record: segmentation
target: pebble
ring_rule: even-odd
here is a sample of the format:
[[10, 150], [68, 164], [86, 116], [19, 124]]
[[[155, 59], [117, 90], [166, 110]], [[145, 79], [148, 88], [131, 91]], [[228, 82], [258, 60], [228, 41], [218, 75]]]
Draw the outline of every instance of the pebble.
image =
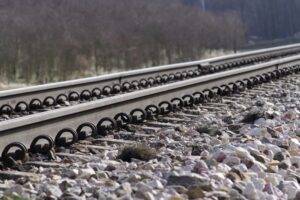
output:
[[155, 200], [155, 199], [154, 195], [150, 192], [146, 192], [144, 195], [145, 199], [148, 200]]
[[294, 199], [299, 191], [300, 191], [300, 187], [299, 184], [293, 181], [283, 181], [281, 182], [280, 183], [278, 187], [283, 191], [283, 192], [287, 194], [289, 199]]
[[205, 192], [201, 187], [197, 186], [193, 186], [189, 188], [187, 192], [188, 198], [191, 199], [199, 199], [205, 197]]
[[234, 165], [239, 165], [241, 162], [240, 158], [239, 158], [235, 156], [229, 156], [225, 158], [223, 162], [224, 163], [231, 167], [236, 166]]
[[293, 137], [290, 141], [289, 151], [290, 150], [292, 152], [296, 154], [298, 153], [299, 155], [300, 147], [300, 143], [298, 139], [294, 138]]
[[273, 159], [276, 160], [281, 161], [285, 159], [285, 155], [281, 152], [278, 152], [275, 154]]
[[129, 194], [132, 192], [132, 188], [130, 183], [126, 182], [125, 182], [121, 184], [122, 187], [125, 192]]
[[259, 162], [258, 161], [254, 161], [250, 169], [255, 172], [257, 173], [266, 171], [267, 169], [267, 167]]
[[210, 188], [211, 186], [209, 179], [206, 178], [197, 174], [193, 173], [188, 173], [190, 174], [182, 175], [170, 175], [167, 180], [167, 185], [178, 185], [183, 186], [187, 188], [194, 186], [200, 186], [204, 188]]
[[184, 194], [188, 192], [188, 189], [186, 187], [178, 185], [170, 185], [172, 186], [167, 186], [167, 188], [173, 188], [173, 189], [177, 191], [175, 192], [178, 192], [180, 194]]
[[47, 194], [47, 196], [53, 196], [57, 198], [58, 198], [63, 194], [61, 190], [58, 186], [52, 185], [43, 185], [45, 186], [41, 188], [44, 188], [41, 190]]
[[137, 183], [135, 187], [137, 188], [137, 191], [142, 192], [144, 193], [152, 190], [153, 188], [149, 185], [143, 182], [138, 182], [140, 183]]
[[94, 170], [91, 168], [86, 168], [82, 169], [79, 169], [79, 174], [78, 178], [87, 179], [91, 177], [91, 176], [96, 174]]
[[244, 190], [243, 191], [243, 195], [248, 198], [251, 199], [256, 199], [260, 198], [258, 196], [258, 191], [257, 191], [253, 182], [248, 182], [246, 185]]
[[198, 161], [197, 162], [194, 166], [193, 171], [194, 172], [198, 174], [206, 173], [210, 170], [209, 169], [206, 163], [202, 160]]
[[164, 187], [162, 183], [158, 180], [153, 180], [147, 183], [151, 186], [153, 187], [151, 188], [159, 189], [163, 189]]
[[63, 173], [64, 173], [64, 175], [70, 178], [74, 178], [78, 176], [79, 174], [79, 170], [77, 169], [65, 169]]

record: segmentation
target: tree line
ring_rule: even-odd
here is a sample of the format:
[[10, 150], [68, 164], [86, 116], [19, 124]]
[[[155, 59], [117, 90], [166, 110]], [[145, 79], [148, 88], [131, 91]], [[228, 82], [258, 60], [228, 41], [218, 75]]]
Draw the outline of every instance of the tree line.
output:
[[42, 83], [51, 82], [86, 76], [99, 74], [103, 71], [110, 71], [115, 69], [122, 70], [184, 61], [198, 59], [206, 49], [235, 49], [242, 45], [245, 40], [245, 31], [244, 26], [236, 12], [226, 12], [218, 13], [201, 11], [198, 6], [188, 5], [179, 0], [62, 0], [48, 0], [44, 1], [36, 0], [0, 0], [0, 73], [1, 81], [14, 82], [19, 80], [28, 83]]
[[299, 22], [300, 14], [300, 0], [185, 0], [186, 3], [192, 4], [197, 6], [201, 8], [205, 5], [205, 9], [209, 11], [216, 12], [235, 12], [239, 14], [242, 20], [245, 24], [247, 34], [247, 38], [254, 40], [272, 40], [282, 38], [292, 37], [296, 34], [300, 32], [300, 20]]

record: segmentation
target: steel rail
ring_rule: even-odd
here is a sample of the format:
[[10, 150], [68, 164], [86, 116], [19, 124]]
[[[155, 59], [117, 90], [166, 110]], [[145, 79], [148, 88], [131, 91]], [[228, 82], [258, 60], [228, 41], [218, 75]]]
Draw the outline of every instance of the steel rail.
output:
[[65, 94], [68, 95], [71, 91], [80, 92], [86, 90], [90, 90], [94, 88], [102, 88], [108, 85], [119, 84], [136, 80], [142, 79], [142, 78], [146, 79], [150, 77], [161, 76], [165, 74], [169, 74], [179, 72], [185, 72], [191, 70], [196, 70], [203, 66], [210, 66], [212, 65], [217, 66], [225, 63], [229, 64], [242, 62], [248, 60], [254, 60], [258, 57], [270, 56], [275, 53], [278, 57], [281, 54], [300, 50], [300, 44], [293, 44], [295, 45], [290, 45], [260, 50], [241, 53], [198, 61], [175, 64], [161, 66], [137, 70], [130, 71], [107, 75], [61, 82], [29, 87], [4, 91], [0, 91], [0, 106], [7, 104], [13, 107], [20, 102], [25, 102], [28, 104], [33, 99], [40, 99], [41, 101], [50, 96], [55, 97], [61, 94]]
[[113, 117], [119, 113], [128, 113], [134, 109], [139, 108], [143, 109], [148, 105], [157, 105], [161, 102], [170, 100], [175, 97], [180, 97], [216, 87], [220, 87], [221, 85], [233, 83], [237, 81], [246, 79], [278, 70], [286, 69], [288, 67], [295, 66], [299, 66], [300, 62], [300, 56], [294, 56], [285, 58], [242, 68], [226, 71], [173, 83], [161, 86], [119, 95], [81, 104], [75, 106], [62, 108], [57, 110], [53, 110], [48, 112], [40, 113], [6, 121], [0, 122], [0, 153], [4, 149], [6, 145], [15, 142], [21, 142], [28, 148], [33, 139], [42, 134], [45, 134], [54, 138], [59, 131], [65, 128], [73, 128], [75, 131], [79, 124], [87, 122], [97, 124], [99, 120], [105, 117]]

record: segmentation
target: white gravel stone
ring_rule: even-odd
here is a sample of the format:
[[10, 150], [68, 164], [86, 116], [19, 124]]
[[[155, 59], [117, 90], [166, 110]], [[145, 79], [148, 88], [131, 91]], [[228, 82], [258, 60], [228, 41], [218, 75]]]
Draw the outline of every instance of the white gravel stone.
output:
[[83, 179], [87, 179], [91, 177], [91, 176], [96, 174], [94, 170], [91, 168], [85, 168], [83, 169], [79, 169], [79, 173], [78, 177]]
[[282, 191], [283, 191], [287, 194], [289, 199], [293, 199], [295, 198], [297, 193], [300, 191], [300, 187], [298, 183], [293, 181], [283, 181], [281, 182], [279, 187], [282, 187]]
[[139, 192], [141, 192], [145, 193], [149, 191], [153, 190], [153, 186], [152, 188], [151, 186], [146, 184], [147, 183], [141, 182], [140, 182], [135, 185], [135, 186]]
[[49, 196], [53, 196], [57, 198], [58, 198], [63, 194], [59, 187], [58, 186], [45, 184], [44, 186], [43, 184], [42, 190]]
[[145, 192], [145, 194], [144, 195], [146, 200], [155, 200], [155, 199], [154, 195], [150, 192]]
[[252, 199], [258, 199], [258, 194], [256, 188], [255, 190], [255, 186], [252, 182], [248, 182], [246, 185], [245, 189], [244, 189], [243, 193], [247, 198]]
[[300, 143], [298, 139], [294, 138], [293, 137], [290, 141], [290, 150], [293, 151], [299, 152], [300, 148]]
[[121, 185], [124, 190], [125, 192], [126, 190], [126, 193], [130, 194], [132, 192], [132, 188], [130, 183], [126, 182], [122, 183]]
[[162, 183], [158, 180], [153, 180], [147, 183], [153, 188], [158, 189], [163, 189], [164, 187]]
[[236, 165], [239, 165], [241, 162], [240, 158], [239, 158], [235, 156], [228, 156], [228, 158], [227, 156], [223, 162], [229, 166], [232, 167]]

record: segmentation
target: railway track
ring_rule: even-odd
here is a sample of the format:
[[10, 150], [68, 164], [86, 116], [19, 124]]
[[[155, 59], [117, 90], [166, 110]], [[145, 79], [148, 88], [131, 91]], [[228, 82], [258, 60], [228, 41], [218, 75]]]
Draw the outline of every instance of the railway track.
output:
[[[298, 72], [299, 68], [300, 56], [290, 57], [246, 67], [185, 80], [164, 85], [105, 98], [77, 105], [35, 114], [5, 121], [0, 122], [0, 132], [1, 136], [0, 149], [4, 163], [7, 158], [11, 158], [9, 155], [10, 149], [18, 148], [17, 155], [22, 156], [17, 160], [23, 160], [28, 151], [38, 152], [54, 146], [69, 146], [80, 140], [84, 139], [89, 136], [98, 137], [102, 137], [112, 130], [118, 129], [130, 123], [139, 124], [152, 117], [159, 115], [167, 114], [179, 108], [196, 105], [202, 102], [206, 99], [212, 98], [217, 95], [224, 95], [262, 82], [266, 82], [282, 75]], [[40, 140], [49, 144], [39, 146]], [[90, 134], [84, 129], [89, 129]]]
[[[296, 199], [296, 193], [289, 189], [290, 180], [294, 180], [297, 175], [290, 172], [299, 169], [296, 165], [298, 161], [292, 160], [290, 164], [294, 166], [283, 178], [283, 186], [278, 187], [284, 193], [271, 193], [274, 189], [254, 189], [249, 186], [248, 176], [260, 187], [259, 180], [267, 179], [274, 185], [279, 184], [269, 175], [276, 172], [276, 168], [287, 169], [270, 159], [270, 153], [265, 148], [275, 144], [281, 148], [291, 149], [284, 146], [286, 137], [276, 136], [277, 125], [268, 125], [273, 127], [269, 133], [272, 137], [267, 137], [263, 128], [258, 135], [257, 128], [262, 126], [262, 116], [243, 122], [242, 118], [255, 106], [262, 110], [274, 103], [273, 107], [287, 105], [283, 110], [295, 109], [295, 102], [291, 101], [288, 96], [299, 99], [300, 56], [293, 57], [205, 76], [170, 84], [157, 88], [152, 88], [76, 106], [76, 112], [70, 107], [55, 111], [29, 116], [0, 124], [2, 149], [8, 142], [17, 141], [24, 143], [13, 143], [18, 150], [14, 153], [2, 154], [3, 165], [20, 171], [0, 171], [0, 176], [14, 180], [13, 184], [23, 184], [25, 189], [18, 193], [31, 199], [40, 198], [83, 198], [90, 199], [109, 198], [113, 199], [129, 197], [147, 199], [161, 198], [166, 199], [178, 198], [239, 199], [263, 198], [274, 195], [280, 199]], [[120, 151], [136, 145], [143, 145], [159, 150], [153, 162], [146, 160], [142, 161], [132, 159], [125, 162], [130, 156], [120, 157]], [[229, 167], [223, 169], [221, 164], [216, 165], [220, 172], [213, 174], [214, 159], [208, 156], [208, 152], [215, 152], [217, 162], [226, 163]], [[47, 142], [32, 144], [28, 154], [26, 149], [34, 137], [44, 134], [40, 139]], [[203, 128], [204, 124], [221, 124], [218, 131]], [[2, 183], [2, 187], [12, 193], [16, 190], [12, 183]], [[240, 153], [240, 160], [244, 160], [246, 169], [237, 164], [236, 152]], [[293, 116], [288, 112], [281, 118], [287, 118], [285, 123], [293, 123]], [[255, 161], [249, 164], [246, 158], [248, 154], [242, 149], [247, 149]], [[65, 137], [72, 136], [69, 141], [56, 135], [58, 129]], [[225, 156], [220, 151], [233, 153], [219, 161], [219, 157]], [[262, 174], [261, 168], [266, 174], [260, 179], [252, 173]], [[269, 121], [277, 114], [267, 112]], [[274, 172], [262, 167], [262, 163], [271, 167]], [[221, 181], [226, 177], [232, 181], [226, 183]], [[186, 175], [186, 171], [192, 171], [194, 175]], [[28, 186], [24, 178], [34, 185]], [[206, 161], [207, 165], [200, 162], [199, 158]], [[77, 132], [69, 128], [73, 127], [78, 127]], [[14, 139], [4, 139], [11, 138], [13, 133], [17, 135]], [[206, 177], [207, 170], [211, 172]], [[116, 119], [112, 117], [120, 114]], [[198, 185], [191, 185], [196, 181]], [[80, 130], [80, 127], [88, 128]], [[211, 119], [216, 116], [216, 120]]]
[[146, 69], [127, 72], [92, 78], [83, 79], [31, 87], [0, 92], [0, 122], [3, 121], [47, 111], [100, 99], [148, 88], [180, 81], [205, 75], [242, 67], [248, 66], [255, 63], [264, 62], [297, 54], [300, 48], [300, 44], [292, 45], [232, 55], [201, 61], [177, 64], [157, 67]]

